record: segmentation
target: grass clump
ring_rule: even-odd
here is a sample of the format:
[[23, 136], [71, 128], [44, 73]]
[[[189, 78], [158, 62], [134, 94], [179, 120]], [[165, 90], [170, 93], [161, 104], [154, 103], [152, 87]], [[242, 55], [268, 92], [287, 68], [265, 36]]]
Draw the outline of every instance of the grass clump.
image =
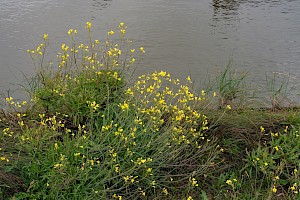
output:
[[246, 80], [247, 73], [246, 72], [238, 73], [232, 66], [232, 60], [231, 58], [229, 62], [223, 71], [216, 77], [216, 80], [209, 84], [208, 88], [211, 88], [208, 90], [214, 91], [216, 96], [218, 97], [218, 103], [214, 104], [218, 104], [219, 108], [223, 108], [235, 106], [240, 107], [245, 103], [247, 95]]
[[[299, 188], [297, 191], [298, 180], [299, 154], [295, 153], [295, 149], [299, 148], [299, 125], [297, 115], [298, 111], [294, 108], [290, 110], [279, 110], [275, 112], [271, 108], [264, 110], [250, 110], [246, 109], [240, 110], [232, 110], [221, 113], [221, 111], [216, 111], [212, 114], [207, 115], [210, 121], [218, 120], [210, 128], [210, 132], [216, 137], [221, 149], [220, 160], [216, 169], [218, 169], [211, 177], [209, 183], [212, 187], [206, 192], [211, 192], [216, 199], [298, 199]], [[219, 119], [221, 114], [224, 115]]]

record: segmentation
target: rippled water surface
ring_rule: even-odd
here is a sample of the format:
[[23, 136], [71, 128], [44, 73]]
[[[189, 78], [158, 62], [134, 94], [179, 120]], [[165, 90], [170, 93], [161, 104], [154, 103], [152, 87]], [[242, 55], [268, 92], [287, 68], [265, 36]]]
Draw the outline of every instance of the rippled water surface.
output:
[[41, 41], [44, 33], [49, 33], [51, 53], [55, 54], [55, 46], [69, 39], [66, 33], [69, 28], [77, 28], [82, 34], [85, 21], [93, 21], [93, 34], [100, 39], [105, 36], [106, 31], [117, 26], [120, 21], [124, 21], [128, 26], [128, 36], [140, 46], [144, 46], [147, 52], [144, 60], [137, 73], [150, 72], [156, 69], [167, 70], [180, 78], [190, 75], [197, 80], [204, 80], [208, 74], [215, 74], [225, 67], [230, 57], [233, 57], [234, 62], [239, 68], [248, 70], [251, 77], [257, 81], [264, 80], [266, 75], [275, 72], [289, 73], [295, 80], [300, 79], [300, 0], [184, 0], [62, 0], [1, 0], [0, 6], [0, 88], [3, 92], [11, 88], [15, 90], [17, 84], [21, 84], [23, 79], [22, 74], [29, 75], [33, 74], [34, 69], [26, 50], [35, 48]]

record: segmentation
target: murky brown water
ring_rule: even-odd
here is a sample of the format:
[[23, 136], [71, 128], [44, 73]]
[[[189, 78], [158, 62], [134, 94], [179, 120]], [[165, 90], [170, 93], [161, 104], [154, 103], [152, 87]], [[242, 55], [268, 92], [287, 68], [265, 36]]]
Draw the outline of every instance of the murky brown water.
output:
[[34, 69], [26, 50], [34, 48], [41, 42], [41, 38], [44, 33], [48, 33], [51, 45], [55, 46], [67, 40], [67, 30], [72, 27], [82, 31], [86, 21], [92, 21], [94, 28], [93, 33], [101, 38], [110, 29], [118, 25], [119, 21], [124, 21], [128, 26], [128, 36], [138, 44], [145, 47], [147, 53], [143, 63], [140, 67], [138, 73], [164, 69], [181, 78], [191, 74], [196, 80], [204, 80], [208, 74], [215, 74], [226, 66], [230, 57], [232, 57], [236, 66], [249, 71], [249, 76], [256, 81], [265, 81], [265, 75], [274, 72], [288, 73], [300, 83], [300, 0], [294, 0], [161, 0], [28, 0], [1, 0], [0, 8], [0, 91], [17, 88], [16, 84], [22, 83], [22, 73], [29, 75], [33, 73]]

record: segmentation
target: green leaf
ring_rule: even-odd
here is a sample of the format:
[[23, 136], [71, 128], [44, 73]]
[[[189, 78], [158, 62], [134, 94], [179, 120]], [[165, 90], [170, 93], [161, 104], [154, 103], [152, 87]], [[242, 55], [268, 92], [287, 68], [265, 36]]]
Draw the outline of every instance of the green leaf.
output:
[[200, 191], [202, 192], [201, 197], [202, 195], [202, 200], [208, 200], [208, 198], [205, 191], [204, 190]]

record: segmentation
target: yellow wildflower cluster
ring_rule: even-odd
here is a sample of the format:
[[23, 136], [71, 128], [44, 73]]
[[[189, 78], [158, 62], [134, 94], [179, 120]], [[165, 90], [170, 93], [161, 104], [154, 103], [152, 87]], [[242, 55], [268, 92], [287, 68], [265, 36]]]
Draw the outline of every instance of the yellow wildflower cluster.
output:
[[86, 22], [86, 27], [89, 31], [91, 29], [92, 25], [92, 23], [90, 22]]
[[299, 188], [300, 185], [296, 183], [292, 183], [294, 184], [288, 189], [295, 194], [296, 194], [300, 193], [300, 186]]
[[147, 158], [143, 159], [144, 158], [138, 158], [135, 162], [135, 164], [140, 165], [141, 165], [147, 162], [150, 163], [152, 162], [152, 159], [150, 158], [145, 159]]
[[196, 187], [199, 186], [199, 185], [196, 179], [195, 178], [191, 178], [190, 176], [189, 181], [192, 187]]
[[233, 188], [234, 190], [235, 188], [235, 186], [237, 182], [238, 182], [236, 178], [231, 179], [233, 180], [229, 179], [227, 180], [226, 183], [227, 184]]
[[45, 115], [44, 114], [40, 114], [40, 126], [41, 124], [43, 128], [44, 127], [46, 126], [52, 129], [53, 130], [58, 130], [60, 128], [64, 128], [65, 126], [64, 122], [61, 120], [57, 120], [57, 116], [55, 115], [51, 117], [45, 118], [44, 117]]
[[[188, 85], [182, 85], [178, 79], [172, 79], [169, 73], [163, 71], [159, 72], [155, 72], [150, 75], [141, 75], [133, 87], [127, 89], [126, 94], [136, 97], [133, 99], [139, 99], [139, 103], [131, 105], [139, 111], [138, 116], [147, 116], [150, 120], [148, 127], [153, 131], [156, 132], [167, 126], [171, 126], [173, 131], [173, 141], [180, 145], [183, 142], [189, 144], [191, 139], [200, 138], [204, 139], [203, 130], [206, 130], [208, 123], [205, 116], [201, 114], [193, 108], [196, 104], [204, 98], [201, 94], [200, 98], [192, 92]], [[170, 88], [178, 87], [177, 92]], [[194, 143], [198, 146], [198, 144]]]
[[[112, 70], [120, 67], [129, 69], [135, 62], [134, 51], [127, 52], [127, 51], [123, 54], [121, 47], [124, 48], [129, 41], [122, 42], [124, 35], [125, 37], [126, 27], [123, 21], [119, 25], [120, 37], [122, 44], [119, 48], [119, 44], [115, 43], [108, 38], [103, 44], [105, 45], [100, 45], [100, 40], [92, 40], [90, 35], [92, 24], [91, 22], [86, 22], [86, 29], [88, 29], [90, 42], [86, 44], [81, 43], [81, 44], [75, 46], [75, 42], [73, 36], [77, 34], [77, 29], [68, 29], [68, 35], [72, 36], [72, 41], [73, 43], [69, 45], [65, 43], [61, 44], [61, 51], [57, 53], [57, 63], [59, 70], [55, 73], [53, 75], [57, 81], [65, 81], [69, 79], [72, 79], [73, 75], [72, 68], [81, 69], [79, 68], [92, 69], [97, 69], [99, 73], [99, 71], [105, 69]], [[35, 65], [39, 62], [41, 66], [44, 66], [44, 54], [47, 44], [48, 34], [44, 34], [44, 42], [38, 46], [36, 50], [27, 50], [30, 54]], [[107, 33], [111, 35], [115, 34], [114, 30], [112, 30]], [[64, 96], [66, 94], [63, 92], [59, 92], [60, 96]], [[140, 50], [143, 54], [145, 51], [142, 46]], [[79, 81], [75, 76], [74, 81], [79, 82]], [[60, 76], [64, 73], [64, 77]], [[121, 79], [118, 77], [119, 81]]]
[[188, 200], [193, 200], [192, 196], [188, 196], [187, 199]]
[[125, 26], [124, 22], [120, 22], [119, 26], [119, 30], [121, 35], [125, 35], [126, 33], [127, 26]]
[[101, 129], [102, 129], [103, 133], [105, 131], [107, 131], [111, 129], [113, 124], [113, 121], [112, 121], [107, 125], [103, 125]]
[[108, 32], [108, 35], [114, 35], [115, 32], [112, 30]]
[[7, 103], [12, 105], [16, 103], [13, 101], [13, 97], [8, 97], [6, 98], [5, 99]]
[[0, 162], [1, 161], [9, 162], [9, 159], [5, 156], [1, 156], [0, 158]]
[[88, 101], [86, 102], [93, 112], [94, 112], [101, 106], [94, 101], [93, 102]]
[[68, 31], [68, 35], [76, 35], [77, 34], [77, 30], [75, 29], [69, 29]]
[[[42, 153], [52, 158], [47, 167], [51, 169], [51, 173], [66, 174], [72, 171], [79, 181], [83, 174], [91, 184], [98, 185], [90, 191], [95, 195], [102, 195], [104, 189], [109, 198], [120, 199], [128, 198], [125, 194], [146, 196], [156, 190], [162, 195], [171, 195], [174, 184], [179, 180], [175, 173], [187, 173], [184, 183], [191, 189], [199, 186], [197, 167], [195, 172], [185, 166], [179, 166], [182, 158], [176, 154], [188, 151], [200, 155], [205, 155], [206, 149], [202, 148], [209, 141], [205, 135], [208, 125], [207, 117], [199, 112], [196, 108], [206, 96], [205, 90], [196, 95], [190, 85], [192, 81], [189, 76], [186, 83], [182, 84], [179, 79], [173, 79], [169, 73], [162, 71], [140, 76], [136, 82], [129, 87], [125, 83], [123, 71], [142, 61], [137, 57], [145, 53], [145, 47], [123, 49], [128, 41], [117, 44], [109, 39], [119, 34], [123, 39], [127, 29], [123, 21], [119, 25], [119, 30], [109, 30], [106, 41], [92, 40], [91, 35], [92, 24], [88, 21], [85, 26], [88, 31], [90, 40], [87, 44], [75, 43], [73, 36], [77, 34], [76, 29], [69, 29], [68, 33], [72, 38], [73, 44], [61, 43], [55, 66], [59, 68], [54, 71], [41, 70], [41, 85], [33, 96], [34, 106], [41, 112], [35, 116], [31, 125], [21, 113], [17, 113], [18, 124], [21, 128], [20, 141], [23, 146], [43, 146], [45, 141], [48, 148]], [[42, 60], [48, 37], [45, 33], [43, 43], [32, 53]], [[7, 97], [6, 102], [10, 105], [14, 105], [20, 108], [27, 103], [15, 103], [13, 97]], [[50, 179], [43, 183], [48, 187], [53, 188], [56, 182]], [[13, 136], [13, 132], [8, 128], [2, 131], [5, 135]], [[171, 167], [177, 168], [167, 175], [161, 173]], [[97, 173], [99, 178], [104, 179], [99, 181], [89, 177]], [[203, 162], [195, 160], [193, 166], [202, 166]], [[2, 156], [1, 160], [6, 161], [7, 157]], [[58, 113], [67, 111], [68, 115]], [[191, 200], [193, 196], [186, 196]]]
[[274, 194], [275, 193], [277, 192], [277, 189], [275, 185], [274, 184], [271, 190]]
[[[45, 51], [48, 38], [48, 34], [44, 34], [43, 37], [44, 43], [39, 44], [38, 47], [34, 50], [32, 50], [28, 49], [27, 51], [30, 55], [32, 59], [34, 58], [32, 57], [35, 53], [35, 55], [40, 55], [44, 56]], [[40, 61], [42, 61], [41, 59]], [[34, 63], [35, 65], [35, 62]]]
[[12, 137], [14, 133], [9, 127], [8, 128], [4, 128], [2, 132], [4, 136], [7, 136]]
[[124, 103], [120, 104], [119, 106], [122, 110], [123, 111], [128, 110], [129, 109], [129, 105], [125, 100]]

